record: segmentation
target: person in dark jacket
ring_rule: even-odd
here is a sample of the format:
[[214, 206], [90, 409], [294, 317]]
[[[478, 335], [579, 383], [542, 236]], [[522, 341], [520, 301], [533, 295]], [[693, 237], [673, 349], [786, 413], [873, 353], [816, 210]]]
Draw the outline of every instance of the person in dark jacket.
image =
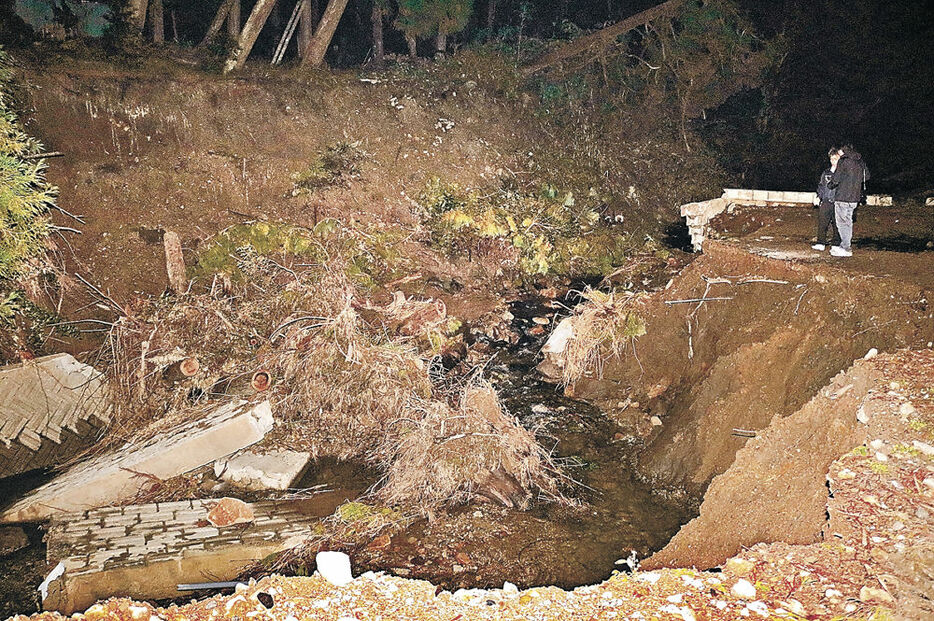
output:
[[[838, 147], [832, 147], [828, 152], [831, 166], [822, 172], [817, 190], [818, 205], [817, 222], [817, 234], [816, 243], [811, 246], [814, 250], [825, 251], [828, 242], [833, 246], [838, 246], [841, 242], [835, 222], [835, 207], [834, 203], [835, 191], [829, 185], [840, 156]], [[828, 228], [830, 233], [828, 236]]]
[[839, 257], [847, 257], [852, 256], [851, 246], [853, 219], [853, 213], [863, 194], [865, 183], [869, 178], [868, 168], [859, 153], [855, 151], [851, 145], [846, 145], [840, 151], [841, 156], [829, 183], [829, 187], [835, 190], [834, 204], [835, 208], [835, 221], [840, 237], [840, 245], [831, 247], [831, 255]]

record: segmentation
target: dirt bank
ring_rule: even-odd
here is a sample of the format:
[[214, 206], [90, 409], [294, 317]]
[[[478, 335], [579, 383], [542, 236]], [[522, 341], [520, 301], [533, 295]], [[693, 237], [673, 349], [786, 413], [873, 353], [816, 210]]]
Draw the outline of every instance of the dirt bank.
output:
[[[598, 404], [631, 433], [645, 436], [645, 449], [638, 456], [639, 471], [658, 486], [684, 489], [698, 498], [713, 477], [727, 470], [750, 436], [778, 417], [787, 416], [800, 408], [839, 371], [874, 347], [887, 352], [902, 347], [923, 347], [934, 338], [934, 327], [927, 301], [932, 294], [918, 285], [895, 278], [851, 273], [824, 264], [813, 265], [758, 256], [722, 243], [708, 242], [702, 255], [663, 290], [643, 300], [638, 311], [646, 320], [647, 334], [637, 340], [627, 355], [606, 361], [602, 377], [586, 377], [572, 388], [575, 394]], [[724, 298], [702, 303], [680, 303], [705, 297]], [[649, 418], [656, 415], [661, 425], [651, 426]]]

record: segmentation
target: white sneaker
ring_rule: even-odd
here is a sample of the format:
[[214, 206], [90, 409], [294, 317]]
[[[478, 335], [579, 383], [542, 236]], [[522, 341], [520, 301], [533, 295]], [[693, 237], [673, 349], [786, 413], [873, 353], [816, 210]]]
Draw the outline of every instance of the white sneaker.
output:
[[832, 246], [830, 250], [830, 255], [837, 257], [852, 257], [852, 252], [844, 249], [838, 246]]
[[812, 249], [819, 251], [824, 251], [826, 248], [825, 244], [817, 243], [812, 245]]

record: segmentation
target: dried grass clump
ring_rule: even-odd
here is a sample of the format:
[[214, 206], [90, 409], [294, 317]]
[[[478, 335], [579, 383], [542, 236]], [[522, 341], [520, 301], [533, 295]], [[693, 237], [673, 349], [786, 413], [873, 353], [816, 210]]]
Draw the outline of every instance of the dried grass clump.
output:
[[[359, 458], [386, 471], [386, 485], [378, 496], [390, 503], [414, 503], [422, 507], [468, 500], [480, 493], [509, 505], [524, 505], [534, 490], [560, 500], [552, 462], [533, 436], [503, 411], [491, 386], [480, 382], [471, 382], [462, 394], [453, 395], [433, 385], [425, 358], [433, 355], [426, 334], [438, 331], [448, 320], [443, 304], [396, 297], [390, 305], [380, 307], [356, 300], [360, 292], [337, 265], [298, 272], [258, 255], [242, 254], [239, 267], [248, 281], [220, 298], [205, 294], [155, 301], [116, 323], [106, 346], [111, 362], [108, 371], [115, 397], [115, 431], [105, 446], [113, 447], [119, 442], [145, 439], [173, 425], [207, 416], [214, 405], [232, 398], [270, 399], [277, 425], [264, 441], [269, 445], [311, 452], [314, 457]], [[189, 357], [197, 358], [200, 368], [194, 377], [169, 376], [174, 363]], [[249, 380], [260, 369], [274, 379], [271, 387], [255, 395]]]
[[392, 440], [392, 446], [382, 448], [388, 452], [389, 464], [386, 483], [378, 495], [389, 504], [411, 501], [426, 505], [468, 502], [481, 495], [509, 506], [525, 507], [529, 500], [528, 490], [536, 489], [553, 499], [564, 500], [558, 491], [554, 464], [536, 440], [535, 435], [508, 416], [492, 386], [485, 381], [475, 380], [466, 386], [457, 409], [439, 401], [416, 404], [411, 416], [403, 419], [397, 427], [398, 440]]
[[593, 371], [602, 376], [605, 360], [609, 357], [622, 355], [627, 345], [634, 344], [634, 340], [647, 332], [644, 321], [633, 309], [640, 297], [626, 291], [621, 295], [614, 292], [606, 293], [588, 288], [583, 294], [586, 303], [579, 305], [573, 318], [574, 336], [569, 339], [563, 354], [562, 381], [564, 385], [574, 384], [587, 373]]

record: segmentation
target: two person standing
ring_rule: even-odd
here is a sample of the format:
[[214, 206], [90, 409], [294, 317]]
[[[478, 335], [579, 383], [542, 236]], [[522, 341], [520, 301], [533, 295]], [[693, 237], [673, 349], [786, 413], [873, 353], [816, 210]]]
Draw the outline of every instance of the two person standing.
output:
[[833, 148], [829, 151], [831, 167], [822, 174], [818, 190], [820, 202], [818, 214], [818, 232], [817, 243], [811, 247], [822, 252], [826, 248], [827, 232], [830, 219], [830, 206], [832, 202], [834, 227], [830, 255], [837, 257], [852, 257], [851, 245], [853, 226], [853, 214], [863, 194], [866, 182], [869, 178], [868, 168], [859, 153], [850, 144], [839, 149]]

